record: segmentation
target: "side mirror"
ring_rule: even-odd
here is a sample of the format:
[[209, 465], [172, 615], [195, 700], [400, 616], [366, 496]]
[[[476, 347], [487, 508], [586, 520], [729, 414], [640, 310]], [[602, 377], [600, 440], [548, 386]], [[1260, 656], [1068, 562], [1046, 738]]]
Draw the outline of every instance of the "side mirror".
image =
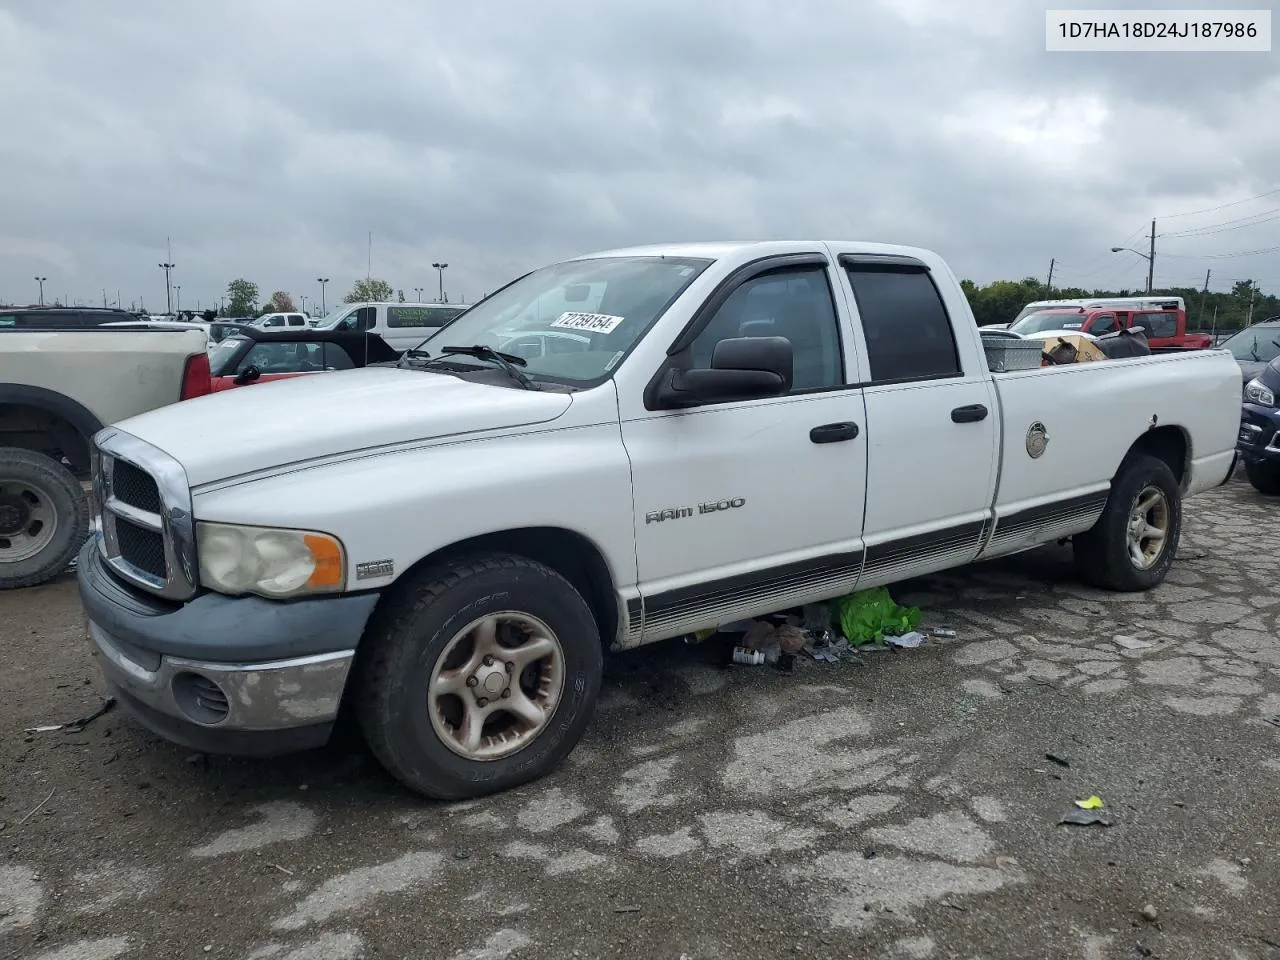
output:
[[249, 384], [259, 379], [261, 375], [260, 369], [256, 366], [250, 365], [235, 376], [233, 380], [236, 385], [244, 385]]
[[751, 399], [785, 394], [791, 389], [793, 373], [793, 354], [791, 342], [783, 337], [741, 337], [720, 340], [714, 348], [710, 368], [690, 369], [671, 369], [658, 391], [657, 401], [666, 408], [694, 406], [704, 403]]

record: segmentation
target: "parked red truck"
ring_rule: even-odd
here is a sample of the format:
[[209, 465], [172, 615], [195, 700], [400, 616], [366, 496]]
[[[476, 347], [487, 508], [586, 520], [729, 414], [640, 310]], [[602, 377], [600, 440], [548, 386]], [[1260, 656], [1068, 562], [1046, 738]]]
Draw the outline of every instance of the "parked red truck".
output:
[[1009, 327], [1010, 331], [1024, 335], [1054, 330], [1067, 330], [1100, 336], [1128, 328], [1143, 328], [1153, 353], [1208, 348], [1213, 344], [1211, 335], [1187, 332], [1185, 302], [1179, 297], [1158, 298], [1126, 298], [1106, 300], [1045, 301], [1029, 304]]

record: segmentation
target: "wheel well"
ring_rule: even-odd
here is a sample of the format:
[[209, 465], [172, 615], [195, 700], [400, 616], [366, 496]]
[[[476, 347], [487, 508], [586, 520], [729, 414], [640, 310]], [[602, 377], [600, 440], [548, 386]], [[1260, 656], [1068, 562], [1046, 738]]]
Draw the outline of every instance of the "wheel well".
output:
[[491, 553], [512, 553], [542, 563], [556, 571], [575, 587], [590, 607], [600, 629], [602, 642], [607, 646], [612, 643], [619, 626], [619, 612], [613, 581], [603, 556], [595, 544], [580, 534], [556, 527], [532, 527], [504, 531], [478, 536], [449, 545], [422, 558], [398, 580], [403, 581], [415, 571], [431, 564], [446, 563], [464, 554]]
[[1190, 449], [1186, 433], [1181, 427], [1169, 425], [1151, 428], [1135, 441], [1126, 455], [1127, 460], [1138, 454], [1150, 455], [1165, 462], [1170, 468], [1180, 488], [1185, 488], [1186, 479], [1189, 474], [1189, 463]]
[[39, 406], [13, 403], [0, 403], [0, 446], [10, 446], [34, 451], [56, 458], [65, 457], [72, 465], [73, 471], [82, 475], [89, 471], [89, 441], [77, 427], [68, 420]]

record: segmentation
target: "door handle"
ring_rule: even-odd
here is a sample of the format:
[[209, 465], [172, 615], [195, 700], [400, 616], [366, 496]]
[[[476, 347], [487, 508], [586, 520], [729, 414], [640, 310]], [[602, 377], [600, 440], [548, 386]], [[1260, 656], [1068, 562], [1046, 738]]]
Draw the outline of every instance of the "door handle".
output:
[[981, 404], [973, 404], [955, 408], [951, 412], [951, 419], [956, 423], [978, 422], [984, 420], [988, 414], [988, 410], [986, 406]]
[[852, 422], [836, 422], [815, 427], [811, 429], [809, 435], [812, 442], [820, 444], [844, 441], [856, 438], [860, 432], [857, 424]]

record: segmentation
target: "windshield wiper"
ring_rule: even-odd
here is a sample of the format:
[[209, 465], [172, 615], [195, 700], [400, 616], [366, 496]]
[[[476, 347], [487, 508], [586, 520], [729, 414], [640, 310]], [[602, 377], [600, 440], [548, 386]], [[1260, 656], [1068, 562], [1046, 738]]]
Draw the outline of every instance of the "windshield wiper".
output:
[[492, 361], [500, 365], [510, 376], [527, 390], [539, 390], [538, 386], [517, 368], [528, 364], [523, 357], [498, 351], [488, 346], [479, 344], [471, 346], [446, 346], [441, 349], [442, 355], [464, 355]]
[[402, 365], [406, 358], [426, 361], [423, 365], [445, 360], [451, 355], [464, 355], [497, 363], [509, 376], [527, 390], [541, 390], [538, 386], [517, 368], [528, 364], [525, 359], [516, 355], [498, 351], [485, 345], [447, 346], [441, 348], [440, 355], [432, 357], [427, 350], [411, 349], [405, 352], [401, 359]]

